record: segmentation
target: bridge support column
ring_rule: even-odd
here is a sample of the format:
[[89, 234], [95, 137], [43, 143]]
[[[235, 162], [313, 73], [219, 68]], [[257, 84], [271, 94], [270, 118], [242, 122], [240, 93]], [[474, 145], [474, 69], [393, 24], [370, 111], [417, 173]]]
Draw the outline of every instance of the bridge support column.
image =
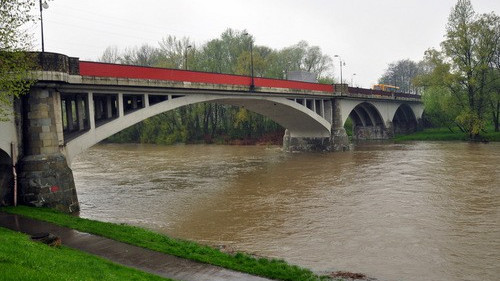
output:
[[386, 136], [387, 136], [386, 139], [390, 139], [394, 138], [395, 133], [394, 132], [394, 126], [392, 121], [390, 120], [388, 121], [387, 121], [385, 126]]
[[24, 156], [19, 163], [19, 203], [33, 206], [54, 208], [66, 212], [74, 212], [79, 210], [79, 206], [75, 186], [71, 169], [68, 167], [65, 156], [60, 151], [59, 146], [63, 145], [62, 130], [61, 100], [58, 92], [47, 89], [33, 88], [25, 99], [23, 117]]
[[342, 123], [342, 116], [340, 108], [340, 103], [337, 99], [331, 102], [325, 103], [322, 111], [329, 115], [324, 117], [327, 119], [331, 119], [332, 123], [330, 136], [323, 136], [319, 132], [317, 136], [301, 137], [301, 134], [296, 132], [291, 132], [287, 129], [283, 138], [283, 150], [288, 152], [301, 151], [346, 151], [351, 149], [348, 137]]
[[328, 137], [293, 137], [288, 129], [286, 129], [283, 139], [283, 150], [287, 152], [310, 151], [330, 151], [330, 142]]
[[330, 141], [332, 151], [346, 151], [351, 149], [351, 148], [348, 136], [343, 126], [340, 101], [337, 99], [332, 100], [332, 123]]
[[85, 129], [84, 122], [84, 117], [85, 105], [82, 97], [81, 96], [77, 96], [76, 101], [77, 116], [78, 124], [78, 130], [82, 131], [83, 130]]

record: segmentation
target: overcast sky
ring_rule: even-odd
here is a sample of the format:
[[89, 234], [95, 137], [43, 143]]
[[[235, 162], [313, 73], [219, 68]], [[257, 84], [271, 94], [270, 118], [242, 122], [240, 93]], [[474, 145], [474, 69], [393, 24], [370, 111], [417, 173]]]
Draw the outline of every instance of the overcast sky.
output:
[[[425, 50], [432, 47], [438, 48], [443, 38], [448, 17], [457, 0], [263, 0], [142, 0], [138, 1], [120, 0], [49, 0], [50, 7], [43, 11], [45, 47], [46, 51], [62, 53], [88, 60], [96, 60], [108, 46], [115, 45], [120, 49], [137, 46], [147, 43], [156, 46], [163, 37], [174, 35], [180, 38], [187, 36], [199, 46], [210, 40], [218, 37], [226, 29], [246, 30], [255, 37], [255, 44], [278, 49], [295, 44], [301, 40], [320, 47], [324, 53], [333, 56], [339, 54], [346, 63], [343, 69], [344, 81], [349, 82], [354, 76], [354, 84], [364, 87], [369, 87], [376, 82], [391, 62], [407, 58], [417, 61], [422, 59]], [[493, 12], [500, 15], [500, 0], [471, 0], [475, 10], [480, 13]], [[34, 34], [36, 49], [41, 49], [40, 38], [40, 25], [29, 28]], [[334, 58], [334, 76], [339, 77], [339, 60]]]

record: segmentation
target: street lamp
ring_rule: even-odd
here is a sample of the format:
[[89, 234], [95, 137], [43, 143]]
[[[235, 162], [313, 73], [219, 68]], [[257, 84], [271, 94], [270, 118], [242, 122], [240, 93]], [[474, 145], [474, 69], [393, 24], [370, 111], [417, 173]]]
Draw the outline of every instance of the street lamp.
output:
[[353, 73], [351, 77], [351, 86], [354, 87], [353, 79], [356, 74], [357, 73]]
[[342, 71], [342, 66], [344, 65], [345, 67], [345, 61], [344, 63], [339, 55], [334, 55], [334, 57], [338, 57], [339, 58], [340, 66], [340, 84], [343, 84]]
[[343, 93], [343, 88], [344, 88], [342, 84], [343, 84], [342, 72], [342, 68], [343, 64], [345, 67], [345, 61], [344, 63], [339, 55], [334, 55], [334, 57], [338, 57], [339, 58], [340, 66], [340, 81], [341, 93]]
[[192, 46], [191, 45], [187, 45], [185, 49], [185, 60], [184, 64], [185, 70], [188, 70], [188, 49], [192, 48]]
[[42, 4], [42, 0], [39, 0], [40, 11], [41, 27], [41, 37], [42, 49], [42, 53], [44, 53], [44, 41], [43, 24], [43, 12], [42, 14], [43, 9], [48, 9], [49, 6], [47, 2], [45, 0]]
[[253, 91], [255, 87], [254, 80], [254, 74], [253, 57], [253, 41], [248, 32], [243, 33], [243, 36], [249, 36], [250, 38], [250, 46], [251, 64], [251, 80], [250, 91]]

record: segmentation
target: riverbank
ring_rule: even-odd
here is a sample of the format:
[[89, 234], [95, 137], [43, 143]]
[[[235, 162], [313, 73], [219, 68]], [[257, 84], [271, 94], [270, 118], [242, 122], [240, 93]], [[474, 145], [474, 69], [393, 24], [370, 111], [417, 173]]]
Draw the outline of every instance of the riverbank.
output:
[[126, 280], [149, 281], [161, 280], [166, 281], [170, 280], [151, 274], [116, 264], [104, 259], [76, 250], [63, 246], [51, 247], [44, 244], [35, 242], [30, 239], [28, 235], [23, 234], [0, 227], [0, 272], [4, 281], [25, 280]]
[[[398, 135], [393, 139], [396, 141], [468, 141], [468, 135], [462, 132], [458, 128], [454, 128], [452, 132], [447, 128], [427, 128], [422, 131], [419, 131], [411, 134], [405, 135]], [[492, 128], [488, 128], [487, 132], [481, 132], [481, 136], [487, 141], [500, 142], [500, 132], [494, 132]]]
[[36, 219], [49, 222], [81, 231], [94, 234], [159, 252], [176, 256], [204, 263], [211, 264], [238, 271], [269, 278], [281, 280], [299, 281], [312, 280], [331, 280], [326, 276], [318, 276], [311, 271], [297, 266], [291, 265], [282, 260], [259, 258], [258, 259], [243, 253], [228, 254], [207, 246], [200, 245], [193, 242], [176, 239], [137, 227], [121, 224], [121, 225], [84, 219], [48, 209], [20, 206], [16, 207], [5, 207], [0, 210], [9, 213], [17, 214]]

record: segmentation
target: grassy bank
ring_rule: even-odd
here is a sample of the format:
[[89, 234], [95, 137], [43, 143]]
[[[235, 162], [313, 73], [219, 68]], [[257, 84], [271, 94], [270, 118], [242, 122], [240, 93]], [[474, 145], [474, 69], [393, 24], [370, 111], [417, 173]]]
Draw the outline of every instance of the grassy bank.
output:
[[[394, 140], [399, 141], [468, 141], [468, 135], [462, 132], [458, 128], [454, 128], [451, 132], [448, 128], [428, 128], [421, 131], [406, 135], [399, 135], [394, 138]], [[494, 132], [492, 128], [488, 128], [487, 132], [481, 132], [482, 137], [489, 141], [500, 141], [500, 132]]]
[[108, 280], [113, 281], [128, 280], [147, 281], [162, 280], [169, 280], [147, 273], [112, 263], [104, 259], [88, 254], [62, 246], [60, 247], [50, 247], [44, 244], [31, 241], [28, 236], [0, 227], [0, 279], [5, 281], [32, 280], [48, 281], [61, 280]]
[[0, 209], [2, 211], [18, 214], [37, 219], [54, 223], [63, 226], [113, 239], [119, 241], [161, 252], [201, 262], [220, 266], [226, 268], [274, 279], [296, 281], [329, 280], [328, 277], [320, 277], [311, 272], [310, 270], [291, 265], [282, 260], [260, 258], [258, 259], [243, 253], [238, 253], [234, 255], [228, 254], [207, 246], [200, 245], [196, 243], [172, 238], [147, 230], [137, 227], [121, 224], [117, 224], [95, 221], [72, 216], [48, 209], [22, 206], [16, 207], [5, 207]]

